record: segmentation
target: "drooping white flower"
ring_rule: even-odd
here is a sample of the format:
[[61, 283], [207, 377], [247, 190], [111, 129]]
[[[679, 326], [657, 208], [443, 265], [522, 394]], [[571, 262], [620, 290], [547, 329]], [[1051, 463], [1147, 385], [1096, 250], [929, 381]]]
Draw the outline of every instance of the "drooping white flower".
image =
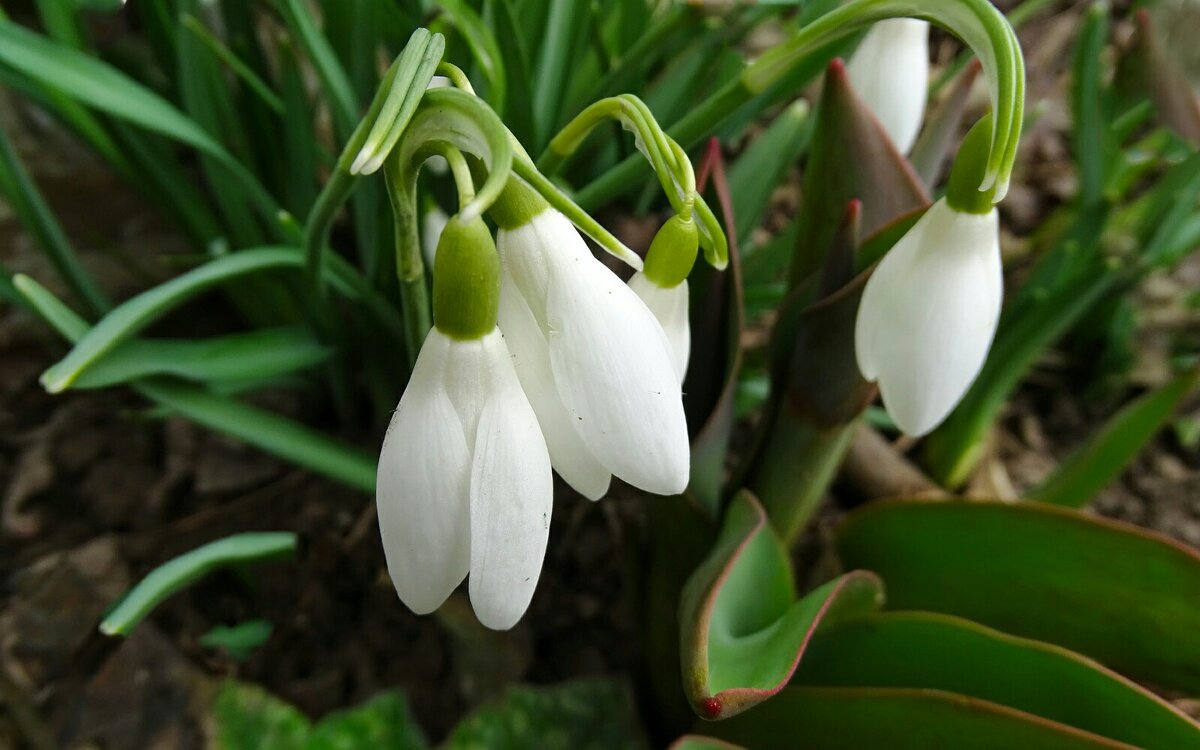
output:
[[1003, 284], [996, 209], [983, 213], [960, 212], [941, 199], [904, 235], [876, 267], [863, 292], [856, 323], [856, 352], [859, 369], [867, 380], [878, 381], [884, 405], [900, 429], [911, 436], [925, 435], [944, 420], [968, 389], [982, 368], [999, 320]]
[[499, 324], [509, 344], [519, 376], [545, 434], [553, 466], [574, 489], [594, 500], [606, 493], [611, 474], [644, 490], [665, 495], [681, 493], [688, 483], [690, 451], [679, 382], [666, 335], [645, 303], [590, 253], [577, 231], [561, 213], [546, 206], [517, 222], [502, 225], [496, 240], [502, 263]]
[[922, 124], [927, 99], [929, 62], [928, 43], [929, 23], [909, 18], [893, 18], [875, 22], [855, 51], [847, 66], [848, 75], [854, 88], [868, 104], [899, 151], [906, 154], [911, 149]]
[[642, 272], [637, 272], [630, 278], [629, 285], [650, 310], [661, 325], [670, 345], [676, 374], [681, 384], [685, 377], [690, 354], [689, 292], [686, 280], [673, 287], [664, 288], [654, 283]]
[[455, 340], [435, 328], [429, 332], [385, 437], [378, 466], [377, 487], [378, 516], [389, 572], [401, 600], [419, 615], [436, 610], [470, 571], [470, 598], [481, 623], [495, 629], [511, 628], [527, 608], [539, 577], [547, 541], [552, 500], [552, 484], [549, 458], [537, 420], [520, 386], [501, 333], [495, 329], [481, 339]]

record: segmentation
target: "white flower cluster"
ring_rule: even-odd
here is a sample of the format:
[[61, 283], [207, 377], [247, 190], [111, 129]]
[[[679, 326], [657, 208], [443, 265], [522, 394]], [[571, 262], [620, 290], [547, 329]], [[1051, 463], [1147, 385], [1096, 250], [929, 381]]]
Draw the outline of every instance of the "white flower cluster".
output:
[[538, 580], [548, 538], [552, 506], [551, 466], [573, 488], [594, 501], [607, 493], [612, 475], [642, 490], [664, 495], [679, 494], [688, 486], [690, 451], [681, 393], [681, 367], [671, 341], [688, 342], [686, 298], [669, 337], [645, 301], [593, 256], [571, 222], [548, 206], [521, 225], [499, 229], [496, 245], [500, 258], [498, 325], [480, 338], [454, 338], [436, 327], [429, 333], [387, 433], [380, 456], [377, 483], [378, 512], [389, 572], [402, 601], [420, 615], [437, 609], [468, 573], [471, 602], [481, 622], [494, 629], [510, 629], [527, 609]]

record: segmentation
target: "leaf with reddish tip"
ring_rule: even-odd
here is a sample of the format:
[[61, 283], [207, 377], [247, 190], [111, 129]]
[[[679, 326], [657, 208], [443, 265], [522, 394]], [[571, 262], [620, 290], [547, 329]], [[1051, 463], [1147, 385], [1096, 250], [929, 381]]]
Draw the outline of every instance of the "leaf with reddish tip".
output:
[[856, 687], [925, 688], [951, 691], [1000, 704], [1148, 750], [1183, 750], [1200, 748], [1200, 727], [1182, 712], [1149, 691], [1093, 661], [1061, 647], [1009, 635], [961, 618], [929, 612], [894, 612], [852, 621], [821, 630], [815, 637], [791, 684], [824, 687]]
[[713, 550], [684, 587], [680, 607], [682, 671], [685, 691], [695, 712], [705, 719], [723, 719], [737, 714], [775, 695], [787, 684], [815, 630], [823, 624], [872, 612], [882, 605], [883, 593], [877, 576], [864, 571], [854, 571], [829, 582], [797, 601], [787, 552], [767, 523], [765, 512], [749, 492], [741, 492], [731, 503], [720, 535]]
[[1064, 646], [1137, 678], [1187, 691], [1200, 691], [1200, 552], [1168, 538], [1134, 526], [1054, 506], [1030, 502], [896, 500], [873, 503], [851, 514], [838, 530], [836, 544], [844, 565], [872, 569], [884, 579], [893, 608], [928, 610], [958, 615], [1010, 633]]
[[813, 688], [789, 687], [773, 700], [744, 715], [710, 728], [710, 733], [757, 750], [861, 750], [880, 748], [891, 750], [1011, 750], [1024, 747], [1033, 750], [1137, 750], [1134, 746], [1120, 743], [1003, 706], [939, 690], [879, 688]]
[[926, 119], [926, 123], [911, 151], [909, 159], [922, 182], [931, 189], [942, 172], [943, 167], [959, 134], [962, 120], [974, 82], [983, 68], [977, 59], [966, 66], [954, 80], [953, 86], [940, 101]]
[[895, 148], [867, 104], [851, 88], [844, 66], [840, 60], [833, 60], [827, 71], [804, 180], [796, 251], [791, 272], [792, 285], [796, 286], [822, 266], [838, 228], [838, 223], [829, 221], [829, 217], [841, 215], [852, 199], [862, 200], [860, 227], [863, 236], [868, 236], [898, 216], [929, 205], [930, 197], [909, 163]]
[[[727, 451], [735, 417], [735, 396], [742, 363], [742, 330], [745, 316], [743, 288], [738, 243], [731, 234], [728, 266], [719, 272], [706, 264], [697, 264], [688, 282], [693, 293], [690, 302], [691, 329], [693, 336], [691, 357], [684, 389], [684, 403], [689, 425], [693, 426], [691, 453], [691, 472], [688, 491], [698, 505], [712, 518], [719, 518]], [[734, 219], [730, 193], [719, 142], [713, 138], [702, 166], [702, 178], [696, 183], [702, 187], [711, 173], [726, 227], [733, 227]]]
[[877, 392], [877, 387], [863, 379], [858, 367], [854, 345], [857, 313], [863, 289], [870, 274], [864, 272], [837, 292], [806, 308], [800, 315], [795, 327], [794, 347], [784, 389], [789, 414], [800, 415], [822, 427], [849, 424], [870, 404]]

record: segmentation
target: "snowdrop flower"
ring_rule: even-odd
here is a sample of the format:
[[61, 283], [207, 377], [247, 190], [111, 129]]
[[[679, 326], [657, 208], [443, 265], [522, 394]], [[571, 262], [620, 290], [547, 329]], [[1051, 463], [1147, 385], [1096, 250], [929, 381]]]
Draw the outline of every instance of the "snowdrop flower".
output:
[[686, 278], [694, 263], [698, 252], [698, 231], [694, 220], [674, 214], [658, 231], [647, 253], [645, 268], [632, 276], [628, 284], [651, 311], [663, 329], [669, 343], [677, 378], [682, 383], [685, 378], [690, 351], [689, 292]]
[[641, 489], [665, 495], [683, 492], [689, 479], [690, 450], [679, 381], [665, 333], [643, 301], [592, 255], [573, 225], [529, 188], [515, 179], [491, 211], [500, 227], [497, 240], [502, 265], [499, 323], [513, 356], [516, 371], [536, 413], [546, 439], [552, 465], [569, 485], [591, 500], [606, 494], [612, 474]]
[[911, 149], [922, 124], [927, 96], [929, 59], [928, 52], [929, 23], [909, 18], [894, 18], [876, 22], [870, 29], [850, 59], [847, 70], [852, 85], [868, 104], [899, 151], [906, 154]]
[[390, 575], [402, 601], [418, 615], [436, 610], [469, 573], [469, 597], [480, 621], [491, 629], [510, 629], [526, 610], [538, 580], [547, 542], [553, 490], [549, 456], [536, 417], [520, 385], [506, 343], [496, 325], [499, 266], [494, 246], [482, 219], [466, 225], [453, 218], [443, 232], [436, 259], [433, 302], [435, 326], [424, 341], [409, 382], [389, 426], [380, 454], [376, 492], [379, 522]]
[[997, 212], [992, 203], [993, 193], [977, 190], [985, 164], [991, 119], [982, 119], [964, 141], [952, 171], [946, 197], [936, 201], [880, 262], [864, 288], [856, 322], [856, 353], [859, 370], [868, 381], [878, 381], [884, 405], [900, 429], [912, 436], [922, 436], [942, 422], [981, 371], [999, 320], [1003, 287]]

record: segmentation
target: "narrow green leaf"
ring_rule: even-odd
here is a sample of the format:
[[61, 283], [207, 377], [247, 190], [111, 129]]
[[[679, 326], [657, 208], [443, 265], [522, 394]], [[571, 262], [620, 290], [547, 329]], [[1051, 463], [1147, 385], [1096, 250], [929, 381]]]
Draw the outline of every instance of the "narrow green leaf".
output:
[[1200, 747], [1200, 726], [1170, 704], [1135, 683], [1082, 656], [1053, 645], [1011, 636], [956, 617], [926, 612], [897, 612], [841, 623], [817, 632], [791, 684], [821, 687], [925, 688], [949, 691], [999, 704], [1148, 750], [1183, 750]]
[[318, 431], [278, 415], [190, 385], [161, 379], [139, 381], [136, 386], [138, 392], [201, 425], [234, 437], [287, 460], [318, 472], [366, 493], [374, 493], [376, 457], [356, 447], [340, 442]]
[[99, 314], [109, 308], [110, 304], [81, 263], [65, 233], [17, 156], [5, 132], [0, 127], [0, 192], [7, 196], [11, 206], [43, 248], [51, 262], [72, 293], [91, 315]]
[[590, 20], [591, 7], [586, 4], [567, 2], [550, 3], [546, 26], [539, 49], [534, 79], [533, 109], [536, 139], [530, 152], [540, 153], [557, 127], [562, 121], [562, 106], [573, 65]]
[[1082, 507], [1088, 504], [1103, 487], [1115, 479], [1164, 425], [1184, 398], [1193, 391], [1200, 377], [1200, 369], [1194, 369], [1180, 375], [1160, 388], [1145, 394], [1126, 405], [1114, 415], [1073, 454], [1063, 462], [1045, 482], [1028, 493], [1027, 499], [1072, 507]]
[[1137, 527], [1046, 504], [963, 501], [898, 500], [872, 503], [850, 515], [837, 531], [837, 548], [845, 565], [872, 569], [884, 579], [890, 608], [931, 610], [961, 616], [1009, 633], [1057, 644], [1092, 657], [1135, 678], [1187, 691], [1200, 691], [1200, 553], [1180, 543]]
[[787, 551], [767, 523], [765, 513], [751, 494], [743, 492], [730, 504], [723, 527], [713, 551], [684, 587], [680, 605], [680, 644], [685, 693], [697, 714], [708, 719], [727, 718], [758, 705], [783, 689], [801, 659], [812, 636], [822, 624], [871, 612], [881, 606], [883, 597], [878, 578], [864, 571], [855, 571], [825, 584], [797, 601]]
[[764, 216], [776, 189], [807, 147], [812, 131], [808, 103], [804, 100], [799, 100], [782, 112], [761, 135], [755, 138], [731, 166], [729, 172], [730, 192], [733, 198], [733, 215], [736, 222], [735, 232], [739, 246], [745, 246], [750, 240], [751, 234]]
[[256, 73], [226, 45], [209, 31], [195, 16], [185, 15], [181, 21], [181, 25], [195, 36], [215, 57], [221, 61], [265, 104], [271, 109], [280, 114], [284, 114], [284, 106], [281, 99], [260, 76]]
[[122, 341], [131, 337], [163, 314], [213, 287], [252, 273], [273, 269], [296, 267], [303, 261], [294, 248], [268, 247], [246, 250], [218, 258], [148, 290], [124, 302], [103, 318], [72, 350], [64, 359], [43, 373], [42, 383], [51, 392], [59, 392], [69, 387], [80, 374], [101, 356]]
[[871, 747], [892, 750], [1013, 750], [1020, 747], [1041, 750], [1138, 750], [1132, 746], [1116, 742], [985, 701], [939, 690], [879, 688], [819, 688], [791, 687], [750, 713], [707, 727], [706, 732], [756, 750], [794, 750], [800, 737], [804, 750], [864, 750]]
[[[197, 387], [163, 378], [139, 380], [130, 384], [140, 394], [200, 424], [335, 479], [364, 492], [373, 493], [375, 478], [375, 457], [317, 431], [277, 415]], [[76, 343], [89, 333], [88, 324], [48, 291], [27, 276], [16, 276], [13, 283], [33, 308], [65, 338]], [[300, 258], [297, 252], [294, 265], [299, 266]]]
[[303, 328], [274, 328], [198, 340], [140, 339], [126, 341], [102, 356], [74, 382], [73, 387], [79, 389], [107, 387], [154, 375], [171, 375], [198, 382], [243, 381], [251, 380], [266, 382], [286, 374], [311, 367], [327, 359], [331, 352]]
[[0, 20], [0, 63], [17, 70], [43, 85], [58, 89], [82, 103], [192, 146], [220, 161], [243, 184], [262, 215], [273, 220], [278, 207], [254, 176], [201, 127], [160, 96], [106, 63], [82, 52], [59, 45], [10, 21]]
[[348, 138], [358, 118], [359, 110], [349, 78], [333, 51], [328, 41], [321, 33], [304, 0], [283, 0], [279, 5], [293, 33], [300, 42], [315, 69], [330, 100], [333, 117], [342, 138]]
[[234, 535], [203, 545], [157, 567], [124, 596], [100, 624], [100, 631], [107, 635], [126, 635], [161, 602], [216, 569], [294, 556], [297, 544], [296, 534], [290, 532], [248, 532]]
[[1073, 118], [1072, 138], [1076, 164], [1079, 168], [1079, 200], [1085, 207], [1102, 201], [1116, 149], [1111, 127], [1112, 116], [1106, 105], [1103, 88], [1103, 63], [1102, 56], [1108, 37], [1108, 5], [1098, 2], [1089, 8], [1078, 31], [1073, 68], [1071, 95]]
[[454, 28], [460, 33], [467, 44], [475, 61], [487, 84], [486, 99], [493, 109], [504, 113], [507, 99], [507, 85], [508, 75], [505, 68], [505, 60], [496, 37], [477, 12], [463, 0], [441, 0], [436, 5]]

